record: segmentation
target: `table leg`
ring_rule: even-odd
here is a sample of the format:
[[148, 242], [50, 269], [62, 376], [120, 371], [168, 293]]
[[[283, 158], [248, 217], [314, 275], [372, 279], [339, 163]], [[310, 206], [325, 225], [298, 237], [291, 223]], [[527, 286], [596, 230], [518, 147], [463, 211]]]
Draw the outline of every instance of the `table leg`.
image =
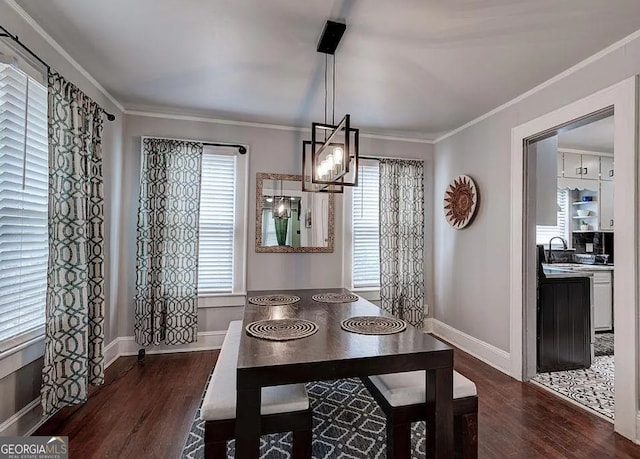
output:
[[260, 418], [261, 396], [261, 388], [237, 389], [235, 452], [236, 459], [253, 459], [259, 457], [260, 437]]
[[426, 427], [427, 435], [426, 439], [427, 457], [448, 458], [453, 457], [453, 369], [450, 367], [445, 369], [429, 370], [426, 371], [426, 407], [427, 411], [426, 420]]

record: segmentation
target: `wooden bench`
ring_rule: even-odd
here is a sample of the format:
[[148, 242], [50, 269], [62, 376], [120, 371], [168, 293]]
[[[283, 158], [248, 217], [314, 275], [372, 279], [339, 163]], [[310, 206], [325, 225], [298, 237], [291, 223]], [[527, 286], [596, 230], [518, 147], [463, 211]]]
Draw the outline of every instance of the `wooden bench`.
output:
[[[424, 405], [425, 399], [425, 371], [415, 371], [411, 372], [380, 375], [360, 378], [386, 415], [387, 421], [387, 458], [411, 457], [411, 423], [425, 419]], [[474, 383], [454, 370], [453, 389], [454, 436], [456, 451], [456, 457], [461, 457], [465, 459], [476, 459], [478, 446], [477, 418], [478, 404], [476, 387]]]
[[[235, 321], [230, 324], [205, 394], [201, 410], [201, 419], [205, 421], [205, 459], [221, 459], [227, 457], [226, 442], [235, 438], [236, 398], [236, 373], [240, 339], [243, 332], [242, 321]], [[304, 383], [263, 388], [261, 404], [261, 433], [266, 434], [293, 431], [293, 458], [311, 458], [312, 414]]]

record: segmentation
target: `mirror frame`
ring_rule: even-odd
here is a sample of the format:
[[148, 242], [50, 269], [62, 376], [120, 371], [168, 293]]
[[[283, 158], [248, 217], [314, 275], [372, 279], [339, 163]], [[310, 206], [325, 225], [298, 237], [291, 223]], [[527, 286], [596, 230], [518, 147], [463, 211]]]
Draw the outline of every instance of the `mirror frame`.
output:
[[256, 203], [255, 236], [255, 251], [259, 253], [333, 253], [334, 249], [334, 237], [335, 199], [334, 194], [328, 193], [328, 237], [327, 246], [319, 247], [321, 246], [292, 247], [288, 246], [262, 246], [262, 209], [261, 204], [263, 197], [263, 180], [278, 180], [295, 181], [300, 182], [302, 188], [302, 175], [257, 172], [256, 175]]

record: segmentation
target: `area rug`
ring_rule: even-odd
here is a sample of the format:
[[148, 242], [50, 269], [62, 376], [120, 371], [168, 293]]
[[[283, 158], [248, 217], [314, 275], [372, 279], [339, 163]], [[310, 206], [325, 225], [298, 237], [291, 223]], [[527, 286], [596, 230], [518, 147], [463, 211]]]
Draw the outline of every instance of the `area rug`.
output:
[[[343, 379], [339, 380], [308, 383], [307, 387], [313, 411], [313, 426], [312, 455], [313, 459], [338, 458], [372, 459], [386, 457], [386, 417], [366, 389], [358, 379]], [[260, 459], [283, 459], [291, 457], [292, 433], [261, 436]], [[204, 423], [200, 419], [200, 411], [198, 409], [181, 456], [182, 459], [200, 459], [204, 457]], [[425, 426], [424, 421], [412, 424], [412, 446], [415, 457], [425, 458]], [[228, 442], [227, 458], [234, 458], [234, 441]]]
[[584, 370], [574, 370], [545, 373], [540, 373], [533, 377], [532, 380], [601, 414], [609, 418], [614, 419], [614, 356], [599, 356], [594, 359], [591, 368]]
[[594, 346], [595, 356], [601, 356], [614, 355], [614, 333], [597, 333], [595, 336], [595, 341]]

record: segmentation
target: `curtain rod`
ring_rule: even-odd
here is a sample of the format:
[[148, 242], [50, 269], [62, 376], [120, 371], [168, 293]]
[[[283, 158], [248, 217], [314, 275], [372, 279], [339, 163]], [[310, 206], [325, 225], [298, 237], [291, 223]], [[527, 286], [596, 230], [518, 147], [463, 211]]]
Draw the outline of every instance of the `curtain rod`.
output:
[[359, 159], [371, 160], [378, 161], [385, 159], [389, 159], [393, 160], [394, 159], [406, 161], [420, 161], [424, 162], [424, 159], [414, 158], [409, 158], [389, 157], [380, 157], [362, 156], [358, 155]]
[[227, 147], [234, 148], [238, 148], [238, 152], [243, 155], [247, 152], [246, 148], [242, 145], [236, 144], [225, 144], [221, 143], [205, 142], [199, 142], [203, 145], [208, 146]]
[[[0, 31], [1, 29], [0, 37], [5, 37], [9, 38], [18, 44], [22, 48], [27, 52], [41, 64], [49, 71], [52, 67], [48, 64], [34, 52], [22, 42], [19, 40], [18, 36], [10, 33], [7, 29], [0, 25]], [[108, 121], [113, 121], [117, 118], [112, 114], [103, 109]]]
[[243, 155], [247, 153], [247, 149], [244, 145], [236, 144], [222, 143], [201, 141], [201, 140], [186, 139], [182, 139], [170, 137], [166, 137], [152, 136], [144, 135], [141, 139], [148, 138], [178, 141], [198, 143], [207, 146], [226, 147], [233, 148], [237, 148], [239, 153]]

